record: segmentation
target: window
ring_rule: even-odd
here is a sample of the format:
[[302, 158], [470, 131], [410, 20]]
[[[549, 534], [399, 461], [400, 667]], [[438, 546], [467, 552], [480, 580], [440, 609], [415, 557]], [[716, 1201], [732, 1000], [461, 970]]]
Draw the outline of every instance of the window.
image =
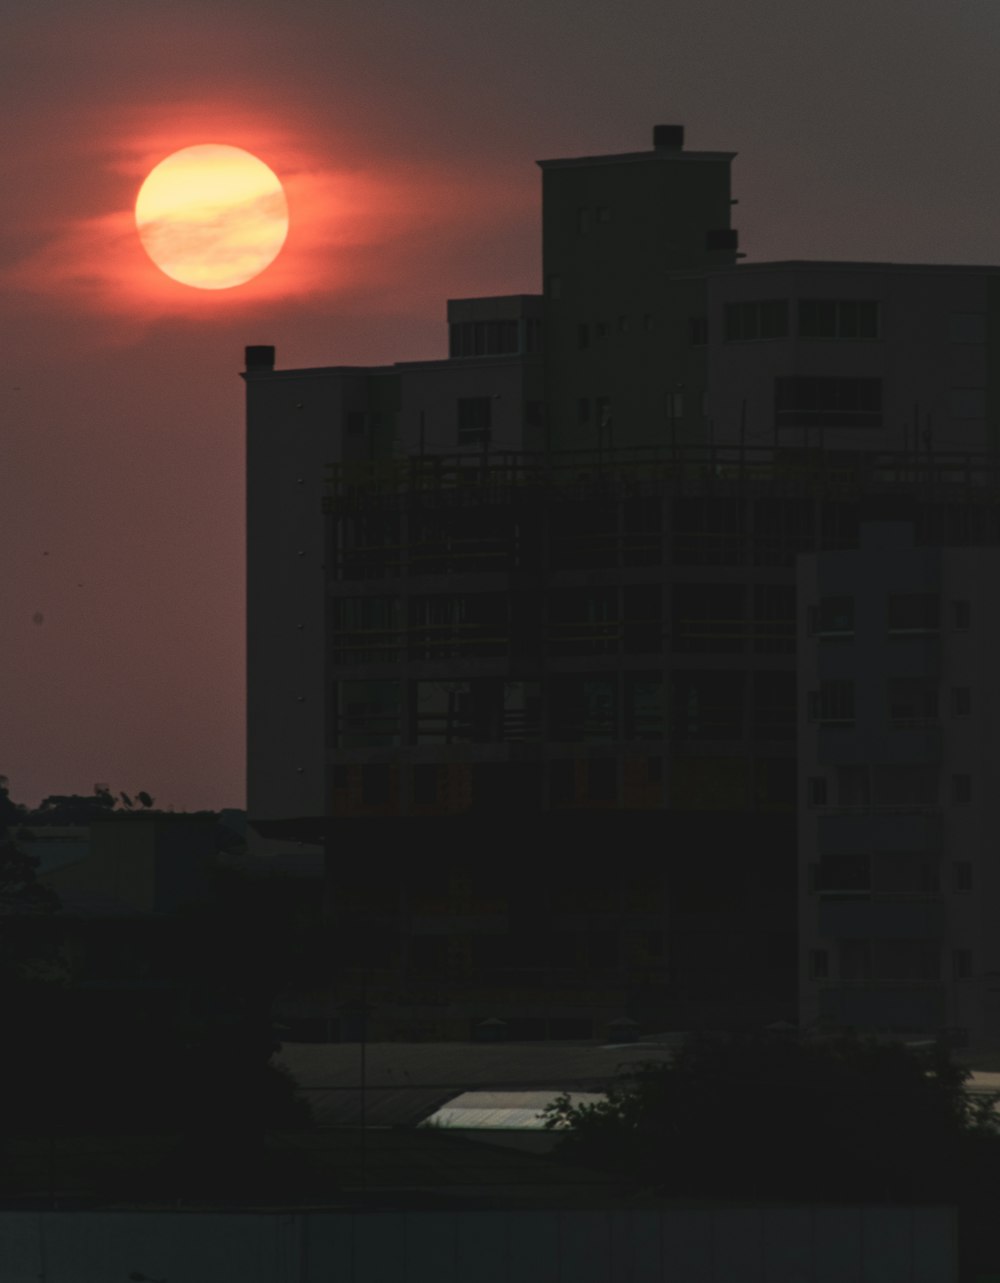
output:
[[708, 340], [708, 321], [707, 316], [691, 316], [689, 319], [689, 342], [691, 346], [702, 346], [707, 344]]
[[826, 777], [808, 777], [806, 788], [807, 805], [813, 807], [827, 805], [827, 784]]
[[611, 221], [611, 212], [609, 207], [605, 206], [598, 206], [596, 211], [598, 223], [606, 224]]
[[620, 315], [618, 319], [618, 329], [620, 333], [628, 333], [630, 329], [629, 319], [627, 315]]
[[971, 861], [964, 860], [962, 861], [954, 861], [952, 865], [953, 883], [953, 891], [965, 893], [973, 891], [973, 866]]
[[986, 339], [986, 313], [951, 313], [949, 320], [949, 340], [953, 343], [984, 343]]
[[968, 774], [953, 774], [952, 779], [952, 803], [958, 805], [965, 805], [971, 803], [972, 777]]
[[575, 762], [570, 759], [555, 759], [549, 763], [549, 780], [550, 802], [554, 805], [571, 803], [575, 798]]
[[611, 424], [611, 398], [607, 396], [598, 396], [595, 401], [597, 421], [600, 428], [608, 428]]
[[645, 313], [643, 317], [643, 327], [646, 332], [654, 330], [654, 320], [653, 315], [649, 313]]
[[937, 767], [929, 764], [901, 765], [873, 765], [871, 774], [873, 798], [876, 806], [897, 807], [935, 805], [938, 795]]
[[798, 335], [803, 338], [848, 339], [875, 339], [879, 337], [879, 302], [874, 300], [839, 300], [801, 299], [798, 306]]
[[466, 444], [490, 440], [492, 421], [492, 399], [488, 397], [475, 397], [471, 398], [459, 398], [457, 403], [458, 437], [458, 444]]
[[682, 392], [676, 391], [667, 394], [667, 407], [668, 421], [672, 423], [683, 417], [684, 411], [684, 396]]
[[591, 758], [588, 763], [588, 783], [587, 790], [589, 799], [595, 801], [615, 801], [617, 794], [617, 762], [615, 758]]
[[416, 744], [451, 744], [472, 742], [475, 738], [472, 685], [470, 681], [417, 681], [414, 685], [413, 725]]
[[604, 321], [598, 321], [595, 326], [595, 335], [598, 340], [607, 338], [610, 332], [610, 326], [608, 322]]
[[876, 378], [795, 377], [775, 378], [775, 421], [777, 427], [882, 427], [882, 379]]
[[346, 417], [347, 423], [346, 423], [348, 435], [361, 435], [365, 432], [367, 416], [364, 411], [349, 411]]
[[959, 419], [971, 419], [976, 420], [986, 418], [986, 391], [984, 387], [953, 387], [950, 391], [950, 413], [952, 418]]
[[940, 600], [937, 594], [929, 593], [917, 594], [891, 594], [888, 598], [888, 630], [890, 635], [904, 635], [938, 632], [940, 625]]
[[434, 805], [438, 799], [438, 767], [434, 765], [414, 765], [413, 770], [413, 801], [415, 805]]
[[891, 724], [898, 727], [935, 721], [938, 716], [938, 695], [937, 688], [922, 678], [906, 678], [889, 678], [887, 684], [888, 706], [888, 716]]
[[589, 398], [580, 398], [578, 402], [578, 424], [587, 424], [590, 420], [591, 406]]
[[590, 210], [586, 207], [580, 207], [577, 212], [577, 230], [578, 234], [585, 234], [589, 231], [590, 223]]
[[953, 687], [951, 691], [951, 711], [953, 716], [968, 716], [971, 711], [971, 689], [967, 687]]
[[752, 732], [755, 738], [766, 740], [794, 740], [796, 732], [796, 676], [794, 672], [775, 670], [757, 670], [752, 674], [753, 698], [753, 723]]
[[578, 347], [582, 350], [590, 347], [590, 335], [589, 324], [585, 323], [581, 323], [578, 327]]
[[382, 763], [363, 765], [362, 770], [362, 797], [363, 805], [367, 807], [382, 807], [388, 805], [390, 793], [390, 765]]
[[816, 720], [823, 724], [848, 725], [853, 724], [855, 719], [855, 690], [853, 681], [844, 679], [831, 679], [821, 682], [819, 691], [810, 692], [810, 720]]
[[562, 277], [556, 273], [548, 276], [547, 287], [547, 292], [550, 299], [557, 300], [562, 298]]
[[866, 897], [870, 894], [872, 885], [871, 856], [867, 854], [825, 854], [820, 857], [818, 877], [818, 890], [824, 898], [853, 898]]
[[971, 979], [973, 974], [972, 951], [968, 949], [957, 949], [952, 951], [953, 975], [955, 980]]
[[542, 322], [538, 319], [528, 319], [526, 323], [526, 349], [528, 353], [539, 353], [542, 349]]
[[822, 637], [836, 637], [853, 636], [855, 628], [855, 602], [852, 596], [828, 596], [820, 599], [817, 620], [817, 632]]
[[396, 680], [345, 680], [337, 683], [337, 734], [339, 747], [348, 748], [391, 747], [399, 745], [401, 729], [401, 683]]
[[741, 341], [787, 337], [789, 333], [789, 309], [787, 300], [766, 300], [727, 304], [725, 310], [725, 341]]
[[970, 628], [971, 616], [971, 603], [967, 601], [952, 601], [952, 625], [955, 631], [966, 631]]
[[624, 732], [625, 740], [661, 740], [665, 732], [664, 686], [662, 676], [652, 673], [625, 673]]
[[829, 962], [827, 950], [809, 950], [809, 975], [811, 980], [826, 980], [829, 976]]
[[837, 766], [837, 804], [841, 806], [871, 806], [871, 789], [869, 767], [862, 765]]
[[544, 411], [543, 402], [539, 400], [530, 400], [525, 403], [525, 408], [524, 412], [526, 425], [534, 427], [542, 426], [544, 421]]

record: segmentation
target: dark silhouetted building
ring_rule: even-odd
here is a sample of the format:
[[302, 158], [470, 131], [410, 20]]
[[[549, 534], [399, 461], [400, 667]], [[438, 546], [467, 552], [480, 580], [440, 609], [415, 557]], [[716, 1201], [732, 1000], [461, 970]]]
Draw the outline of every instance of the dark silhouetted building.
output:
[[[326, 906], [341, 953], [326, 1015], [344, 1037], [357, 1037], [363, 1008], [373, 1037], [634, 1037], [637, 1030], [800, 1022], [918, 1034], [956, 1026], [979, 1042], [1000, 1035], [1000, 1015], [988, 994], [991, 907], [985, 815], [991, 780], [988, 563], [1000, 541], [996, 509], [998, 268], [815, 262], [741, 263], [731, 219], [730, 152], [686, 152], [680, 127], [657, 126], [651, 152], [543, 161], [543, 295], [449, 301], [448, 359], [386, 366], [275, 370], [273, 348], [248, 348], [248, 816], [260, 842], [299, 842], [327, 852]], [[962, 636], [942, 633], [960, 606], [974, 619]]]

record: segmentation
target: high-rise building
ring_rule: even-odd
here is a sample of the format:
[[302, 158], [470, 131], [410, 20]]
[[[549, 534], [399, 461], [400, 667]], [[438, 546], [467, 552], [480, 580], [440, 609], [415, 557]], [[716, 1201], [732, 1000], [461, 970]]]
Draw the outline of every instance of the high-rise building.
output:
[[[832, 931], [881, 930], [892, 911], [857, 910], [849, 928], [805, 878], [828, 854], [836, 817], [814, 816], [803, 800], [825, 769], [910, 763], [915, 742], [902, 734], [874, 749], [869, 735], [813, 746], [800, 697], [816, 646], [801, 629], [804, 609], [831, 595], [815, 567], [858, 565], [870, 577], [897, 573], [858, 542], [888, 492], [912, 497], [917, 544], [1000, 543], [988, 514], [997, 441], [998, 268], [807, 262], [738, 264], [729, 179], [732, 153], [685, 152], [680, 127], [657, 127], [651, 152], [543, 162], [543, 295], [450, 301], [447, 359], [378, 367], [275, 370], [273, 348], [248, 348], [248, 817], [262, 838], [325, 846], [330, 927], [340, 944], [335, 1003], [348, 1002], [361, 982], [385, 1037], [423, 1029], [463, 1037], [492, 1017], [524, 1036], [591, 1036], [616, 1017], [672, 1028], [795, 1020], [924, 1032], [932, 1024], [987, 1029], [947, 998], [917, 1005], [821, 996], [876, 982]], [[872, 683], [914, 674], [882, 671], [903, 653], [874, 648], [853, 655]], [[940, 949], [972, 963], [941, 926]]]

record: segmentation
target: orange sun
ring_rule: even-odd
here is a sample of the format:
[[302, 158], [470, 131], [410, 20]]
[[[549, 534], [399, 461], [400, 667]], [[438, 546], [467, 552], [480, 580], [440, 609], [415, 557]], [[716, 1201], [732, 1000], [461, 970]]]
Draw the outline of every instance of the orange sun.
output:
[[150, 258], [167, 276], [186, 285], [211, 290], [227, 289], [255, 278], [273, 262], [283, 246], [288, 232], [288, 208], [282, 185], [270, 168], [248, 151], [228, 145], [208, 144], [184, 148], [167, 157], [150, 172], [137, 195], [135, 215], [139, 237]]

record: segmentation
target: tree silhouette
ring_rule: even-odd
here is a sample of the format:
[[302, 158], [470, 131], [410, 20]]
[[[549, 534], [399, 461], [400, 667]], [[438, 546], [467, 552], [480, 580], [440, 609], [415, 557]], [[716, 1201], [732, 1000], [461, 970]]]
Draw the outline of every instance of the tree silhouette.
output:
[[1000, 1125], [992, 1107], [999, 1096], [975, 1097], [963, 1088], [970, 1071], [953, 1063], [943, 1042], [922, 1050], [853, 1036], [811, 1042], [787, 1035], [749, 1033], [691, 1038], [667, 1064], [648, 1062], [619, 1077], [609, 1090], [607, 1101], [575, 1107], [566, 1093], [545, 1109], [546, 1128], [572, 1127], [556, 1147], [558, 1157], [606, 1168], [666, 1196], [772, 1198], [782, 1200], [950, 1200], [959, 1187], [969, 1189], [972, 1172], [999, 1171]]

